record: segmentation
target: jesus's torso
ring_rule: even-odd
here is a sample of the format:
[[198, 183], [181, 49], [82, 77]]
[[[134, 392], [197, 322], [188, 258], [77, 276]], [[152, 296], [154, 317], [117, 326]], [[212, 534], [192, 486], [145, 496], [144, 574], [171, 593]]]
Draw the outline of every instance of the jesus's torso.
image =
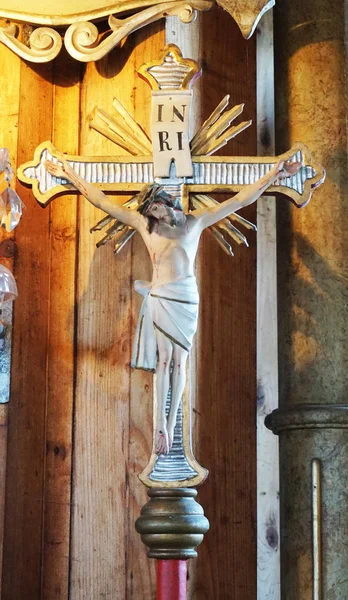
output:
[[147, 228], [142, 227], [139, 231], [144, 241], [150, 256], [153, 268], [152, 285], [156, 286], [194, 276], [194, 263], [198, 247], [201, 231], [194, 217], [188, 216], [184, 225], [179, 227], [173, 227], [164, 223], [156, 224], [154, 229], [150, 234]]

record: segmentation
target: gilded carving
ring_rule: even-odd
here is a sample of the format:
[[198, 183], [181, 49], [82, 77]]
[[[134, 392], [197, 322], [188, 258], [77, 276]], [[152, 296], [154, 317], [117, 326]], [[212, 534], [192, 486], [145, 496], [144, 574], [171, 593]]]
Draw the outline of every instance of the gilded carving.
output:
[[[0, 42], [24, 59], [35, 63], [48, 62], [56, 57], [64, 44], [69, 54], [77, 60], [83, 62], [97, 61], [107, 55], [111, 50], [119, 45], [123, 39], [136, 30], [167, 16], [178, 16], [182, 22], [188, 23], [195, 19], [197, 11], [205, 11], [212, 7], [214, 0], [169, 0], [165, 2], [158, 0], [121, 0], [115, 3], [107, 3], [102, 0], [91, 0], [83, 3], [83, 10], [80, 3], [32, 3], [29, 10], [24, 0], [17, 0], [15, 8], [11, 2], [7, 0], [0, 9], [0, 18], [6, 19], [5, 25], [0, 28]], [[236, 21], [244, 37], [249, 38], [253, 33], [257, 24], [264, 13], [274, 5], [274, 0], [249, 0], [249, 2], [238, 0], [216, 0]], [[36, 26], [26, 42], [19, 37], [21, 22]], [[101, 37], [97, 25], [93, 22], [108, 17], [109, 35]], [[132, 15], [124, 17], [125, 12]]]

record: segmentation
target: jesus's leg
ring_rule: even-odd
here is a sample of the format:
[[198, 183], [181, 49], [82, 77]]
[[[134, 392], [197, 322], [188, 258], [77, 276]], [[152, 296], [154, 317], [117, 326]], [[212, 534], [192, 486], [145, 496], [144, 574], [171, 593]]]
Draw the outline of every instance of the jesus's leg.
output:
[[170, 448], [167, 428], [166, 411], [166, 402], [168, 395], [170, 380], [170, 369], [173, 349], [171, 341], [164, 335], [160, 331], [156, 330], [156, 336], [158, 351], [158, 360], [156, 372], [157, 378], [157, 383], [156, 387], [157, 393], [157, 409], [155, 429], [155, 450], [156, 454], [164, 454], [168, 453]]
[[171, 403], [167, 421], [167, 427], [169, 439], [169, 446], [172, 446], [174, 434], [174, 430], [176, 423], [178, 408], [185, 388], [186, 378], [186, 363], [188, 355], [187, 351], [175, 345], [173, 355], [172, 389], [171, 392]]

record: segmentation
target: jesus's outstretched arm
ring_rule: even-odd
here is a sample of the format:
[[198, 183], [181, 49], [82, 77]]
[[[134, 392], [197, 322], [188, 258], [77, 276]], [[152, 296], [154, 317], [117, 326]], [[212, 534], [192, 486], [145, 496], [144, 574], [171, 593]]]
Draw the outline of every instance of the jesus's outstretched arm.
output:
[[288, 177], [293, 175], [301, 168], [301, 163], [295, 162], [288, 162], [280, 161], [264, 176], [254, 183], [247, 186], [241, 191], [233, 197], [220, 204], [208, 209], [194, 211], [194, 214], [202, 229], [204, 229], [213, 225], [230, 214], [237, 211], [243, 207], [251, 204], [257, 200], [277, 179]]
[[110, 197], [105, 194], [95, 185], [86, 181], [78, 175], [66, 160], [61, 157], [61, 164], [57, 164], [50, 161], [45, 161], [45, 167], [53, 176], [67, 180], [70, 183], [90, 202], [95, 206], [107, 213], [114, 218], [119, 220], [137, 230], [143, 225], [144, 217], [137, 211], [122, 207]]

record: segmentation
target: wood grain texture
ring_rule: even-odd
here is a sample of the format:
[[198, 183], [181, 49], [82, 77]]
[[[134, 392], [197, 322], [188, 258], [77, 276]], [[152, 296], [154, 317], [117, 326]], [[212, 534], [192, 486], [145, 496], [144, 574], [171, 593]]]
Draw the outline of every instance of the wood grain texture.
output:
[[[6, 84], [2, 86], [2, 92], [0, 96], [0, 147], [7, 147], [9, 150], [11, 162], [15, 170], [17, 159], [18, 127], [20, 76], [20, 62], [19, 58], [9, 54], [3, 46], [0, 50], [1, 74], [1, 78]], [[8, 410], [8, 404], [0, 405], [0, 596], [1, 598], [4, 531], [5, 507], [5, 491], [7, 452]], [[14, 235], [6, 233], [1, 227], [0, 236], [0, 241], [14, 237]], [[1, 263], [12, 269], [13, 260], [1, 258]]]
[[[76, 600], [81, 600], [91, 595], [95, 597], [125, 597], [126, 508], [128, 501], [127, 471], [129, 416], [130, 291], [130, 272], [131, 264], [129, 248], [116, 260], [111, 245], [96, 249], [95, 242], [89, 231], [91, 226], [101, 218], [102, 214], [81, 197], [79, 205], [79, 232], [77, 286], [77, 340], [74, 442], [70, 596]], [[89, 155], [114, 153], [113, 145], [88, 127], [87, 117], [96, 105], [108, 111], [116, 89], [124, 91], [123, 100], [131, 95], [133, 78], [122, 80], [121, 70], [132, 74], [132, 67], [124, 62], [125, 56], [119, 54], [105, 59], [96, 65], [88, 65], [82, 82], [80, 148], [81, 153]]]
[[[236, 248], [235, 258], [226, 257], [207, 231], [202, 238], [200, 252], [200, 283], [201, 301], [197, 351], [196, 454], [198, 461], [210, 470], [209, 478], [199, 491], [199, 499], [212, 526], [199, 550], [197, 565], [192, 564], [190, 571], [197, 568], [190, 594], [193, 600], [239, 598], [254, 600], [256, 596], [256, 539], [255, 535], [256, 505], [255, 470], [256, 443], [255, 438], [256, 359], [255, 352], [256, 290], [256, 239], [249, 235], [250, 248]], [[231, 105], [246, 102], [243, 119], [255, 118], [255, 40], [243, 41], [236, 26], [227, 26], [225, 13], [216, 7], [208, 19], [202, 14], [202, 62], [203, 70], [201, 99], [204, 119], [208, 116], [226, 93], [231, 93]], [[221, 153], [252, 155], [256, 152], [255, 126], [227, 144]], [[255, 222], [255, 206], [242, 213]]]
[[[43, 505], [44, 531], [43, 536], [42, 585], [43, 598], [50, 600], [67, 598], [69, 573], [70, 529], [71, 473], [74, 384], [75, 378], [74, 370], [75, 364], [74, 358], [75, 308], [76, 230], [77, 208], [76, 197], [62, 197], [49, 207], [50, 215], [49, 320], [47, 364], [46, 450], [45, 475]], [[79, 109], [80, 89], [79, 82], [81, 67], [62, 53], [55, 65], [53, 80], [53, 123], [52, 140], [56, 147], [67, 153], [78, 153], [79, 131]]]
[[[16, 228], [16, 238], [18, 251], [15, 263], [15, 272], [20, 296], [15, 304], [14, 315], [15, 330], [13, 348], [11, 402], [9, 406], [8, 467], [6, 482], [6, 501], [3, 574], [3, 598], [39, 598], [41, 586], [44, 472], [45, 460], [45, 423], [47, 392], [46, 364], [47, 360], [49, 271], [49, 213], [38, 206], [30, 191], [18, 184], [18, 191], [26, 206], [25, 215], [25, 226]], [[20, 98], [18, 128], [18, 164], [28, 159], [43, 136], [49, 138], [52, 134], [52, 68], [47, 66], [34, 69], [21, 62], [20, 73]]]
[[[144, 247], [136, 241], [134, 253], [131, 246], [125, 248], [121, 255], [114, 257], [111, 245], [97, 250], [88, 229], [101, 217], [98, 212], [83, 199], [80, 206], [80, 225], [78, 280], [77, 378], [76, 387], [74, 483], [72, 542], [71, 594], [74, 599], [85, 599], [92, 588], [95, 597], [110, 596], [124, 598], [152, 597], [154, 573], [146, 558], [146, 552], [134, 530], [134, 521], [142, 504], [146, 501], [145, 490], [136, 477], [146, 462], [151, 445], [152, 418], [151, 413], [151, 379], [145, 374], [130, 375], [130, 353], [137, 312], [132, 305], [132, 263], [136, 264], [136, 271], [144, 277], [141, 267], [146, 260]], [[148, 60], [163, 47], [163, 33], [155, 28], [150, 42], [138, 35], [141, 50], [126, 44], [122, 53], [111, 55], [96, 67], [91, 65], [87, 69], [82, 91], [82, 123], [96, 104], [108, 112], [115, 94], [132, 114], [136, 103], [138, 120], [147, 125], [150, 94], [146, 84], [140, 81], [136, 72], [142, 62]], [[89, 131], [85, 123], [81, 133], [81, 152], [86, 155], [115, 153], [115, 146], [94, 131]], [[86, 545], [86, 539], [94, 541]]]
[[[279, 479], [278, 438], [264, 426], [264, 417], [278, 407], [278, 351], [277, 318], [276, 201], [274, 197], [262, 196], [257, 203], [257, 224], [258, 228], [257, 245], [257, 574], [257, 600], [279, 600], [280, 594], [279, 503]], [[257, 43], [257, 141], [258, 155], [275, 155], [274, 113], [273, 14], [269, 11], [262, 20], [258, 28]]]

